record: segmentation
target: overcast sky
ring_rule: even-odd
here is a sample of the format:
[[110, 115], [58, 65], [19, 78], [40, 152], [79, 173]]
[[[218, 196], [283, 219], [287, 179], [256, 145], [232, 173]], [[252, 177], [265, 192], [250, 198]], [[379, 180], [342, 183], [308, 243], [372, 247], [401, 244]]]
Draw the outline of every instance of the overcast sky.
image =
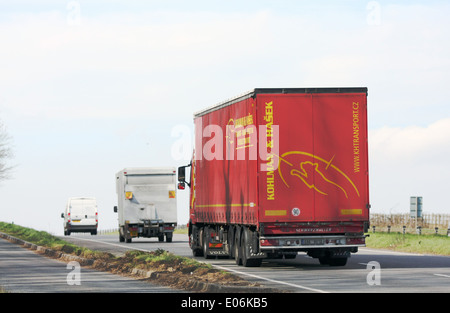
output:
[[[114, 175], [124, 167], [143, 166], [177, 166], [189, 163], [171, 151], [179, 136], [177, 129], [192, 129], [192, 113], [257, 87], [369, 87], [370, 195], [373, 213], [408, 213], [410, 196], [423, 196], [424, 213], [449, 213], [450, 141], [450, 5], [449, 1], [371, 1], [349, 0], [339, 1], [259, 0], [219, 1], [214, 0], [106, 1], [96, 0], [62, 1], [0, 0], [0, 118], [11, 137], [15, 157], [10, 163], [17, 166], [11, 180], [0, 182], [0, 220], [61, 234], [63, 221], [60, 217], [68, 197], [87, 195], [98, 197], [100, 228], [117, 228], [117, 215], [112, 211], [117, 202]], [[179, 224], [188, 222], [188, 191], [178, 193]]]

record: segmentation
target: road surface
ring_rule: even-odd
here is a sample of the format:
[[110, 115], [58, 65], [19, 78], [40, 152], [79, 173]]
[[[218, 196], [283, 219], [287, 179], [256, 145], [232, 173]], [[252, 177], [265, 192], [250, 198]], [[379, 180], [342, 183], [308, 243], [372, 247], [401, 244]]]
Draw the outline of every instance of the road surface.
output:
[[45, 257], [23, 247], [0, 238], [0, 285], [6, 292], [19, 293], [94, 293], [158, 293], [179, 292], [179, 291], [130, 278], [120, 276], [76, 266], [76, 264], [70, 264]]
[[[313, 259], [300, 252], [294, 260], [265, 260], [260, 268], [247, 268], [235, 265], [234, 260], [226, 259], [220, 259], [206, 260], [202, 258], [196, 258], [197, 260], [210, 263], [219, 268], [233, 272], [251, 281], [256, 281], [269, 287], [278, 288], [295, 292], [339, 292], [358, 293], [371, 292], [394, 293], [401, 292], [408, 293], [441, 292], [446, 293], [450, 292], [450, 257], [402, 253], [364, 248], [360, 248], [359, 252], [352, 255], [345, 267], [338, 267], [321, 266], [317, 259]], [[172, 243], [160, 242], [155, 238], [134, 238], [132, 243], [120, 243], [117, 235], [104, 235], [94, 236], [77, 234], [71, 236], [61, 237], [65, 240], [93, 249], [111, 252], [117, 254], [122, 254], [131, 249], [147, 251], [153, 251], [159, 248], [172, 252], [178, 255], [192, 257], [192, 253], [188, 246], [188, 236], [175, 234]]]

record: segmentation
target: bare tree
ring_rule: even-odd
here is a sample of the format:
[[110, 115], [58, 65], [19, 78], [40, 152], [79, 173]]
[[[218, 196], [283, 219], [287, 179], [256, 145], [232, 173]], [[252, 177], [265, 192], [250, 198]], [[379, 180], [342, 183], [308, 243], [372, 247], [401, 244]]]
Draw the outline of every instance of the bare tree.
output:
[[13, 153], [10, 145], [11, 143], [11, 138], [6, 131], [6, 129], [0, 120], [0, 181], [10, 178], [10, 174], [13, 167], [8, 165], [8, 159], [11, 159], [13, 157]]

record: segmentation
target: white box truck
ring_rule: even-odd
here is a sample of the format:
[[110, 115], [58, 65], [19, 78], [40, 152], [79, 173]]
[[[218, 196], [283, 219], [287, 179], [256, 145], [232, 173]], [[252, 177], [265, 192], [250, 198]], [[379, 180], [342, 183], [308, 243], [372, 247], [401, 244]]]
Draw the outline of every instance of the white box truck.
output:
[[68, 199], [66, 207], [65, 212], [61, 214], [61, 217], [64, 218], [64, 235], [69, 236], [73, 232], [90, 232], [92, 236], [97, 234], [98, 222], [98, 209], [97, 205], [96, 198], [92, 197], [72, 197]]
[[159, 241], [164, 241], [165, 236], [167, 242], [172, 242], [173, 232], [177, 223], [177, 210], [176, 187], [177, 182], [176, 173], [176, 168], [156, 168], [126, 168], [120, 171], [116, 175], [116, 190], [118, 197], [118, 205], [114, 207], [114, 212], [118, 212], [119, 232], [119, 241], [130, 243], [132, 238], [141, 237], [158, 237]]

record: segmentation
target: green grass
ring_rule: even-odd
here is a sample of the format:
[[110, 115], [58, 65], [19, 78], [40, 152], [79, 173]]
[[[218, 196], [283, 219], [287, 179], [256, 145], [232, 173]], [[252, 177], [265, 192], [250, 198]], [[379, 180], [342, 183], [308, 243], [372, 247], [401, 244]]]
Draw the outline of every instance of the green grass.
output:
[[181, 228], [176, 228], [174, 231], [175, 234], [186, 234], [187, 236], [188, 232], [188, 228], [187, 227], [183, 227]]
[[378, 232], [374, 233], [370, 233], [370, 237], [366, 238], [366, 243], [367, 247], [372, 248], [388, 249], [398, 251], [415, 253], [426, 254], [446, 255], [450, 255], [450, 237], [443, 235], [439, 235], [429, 234], [425, 235], [409, 234], [408, 233], [404, 235], [400, 232], [392, 233], [387, 233]]
[[34, 244], [55, 250], [89, 259], [102, 260], [113, 263], [119, 263], [127, 267], [134, 267], [142, 269], [146, 269], [162, 267], [170, 267], [178, 269], [184, 272], [192, 272], [196, 270], [208, 271], [212, 269], [211, 265], [199, 262], [190, 258], [178, 256], [168, 252], [162, 249], [158, 249], [153, 252], [144, 252], [135, 250], [126, 252], [125, 256], [121, 257], [116, 257], [109, 253], [92, 250], [74, 245], [65, 241], [46, 232], [24, 227], [18, 225], [0, 222], [0, 232], [6, 233], [10, 235]]
[[60, 251], [69, 254], [73, 254], [85, 258], [101, 259], [105, 259], [113, 256], [104, 252], [95, 251], [85, 248], [74, 245], [63, 240], [44, 231], [39, 231], [29, 228], [13, 224], [2, 222], [0, 222], [0, 232], [6, 233], [10, 235], [28, 242], [41, 246], [52, 249], [56, 251]]

